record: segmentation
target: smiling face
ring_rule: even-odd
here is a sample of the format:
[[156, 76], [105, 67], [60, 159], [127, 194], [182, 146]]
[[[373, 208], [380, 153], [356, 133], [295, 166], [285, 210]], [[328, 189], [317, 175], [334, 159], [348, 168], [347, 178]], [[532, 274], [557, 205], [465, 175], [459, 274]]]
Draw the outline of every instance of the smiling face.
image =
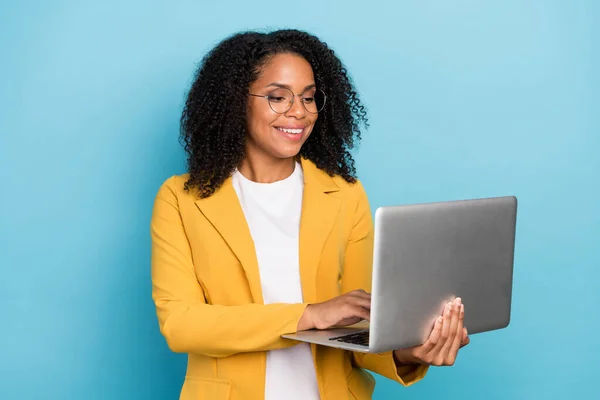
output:
[[288, 53], [274, 55], [261, 69], [258, 79], [250, 84], [249, 93], [264, 96], [270, 95], [276, 109], [276, 101], [281, 101], [279, 92], [286, 93], [281, 88], [290, 89], [295, 95], [293, 105], [287, 112], [281, 114], [274, 112], [266, 98], [250, 96], [247, 118], [248, 132], [246, 147], [246, 156], [251, 159], [259, 159], [269, 162], [277, 161], [294, 157], [298, 154], [302, 146], [310, 135], [318, 116], [307, 111], [301, 101], [299, 94], [305, 94], [307, 98], [313, 95], [315, 88], [314, 74], [310, 65], [304, 58], [297, 55]]

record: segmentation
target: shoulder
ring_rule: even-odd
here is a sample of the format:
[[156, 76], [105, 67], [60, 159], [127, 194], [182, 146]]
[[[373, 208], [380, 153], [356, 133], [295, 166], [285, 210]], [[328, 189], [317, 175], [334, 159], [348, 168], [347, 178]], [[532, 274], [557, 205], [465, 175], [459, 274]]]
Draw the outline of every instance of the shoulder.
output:
[[358, 179], [354, 182], [348, 182], [344, 179], [340, 177], [339, 179], [340, 193], [345, 197], [354, 219], [372, 215], [371, 213], [370, 203], [365, 189], [360, 179]]
[[318, 180], [322, 183], [322, 188], [332, 196], [341, 200], [345, 210], [350, 213], [347, 217], [354, 216], [356, 214], [370, 213], [370, 206], [367, 194], [362, 182], [359, 178], [352, 182], [346, 181], [343, 177], [338, 175], [332, 176], [328, 175], [324, 170], [317, 169]]
[[332, 178], [339, 189], [336, 193], [332, 193], [341, 199], [343, 206], [340, 215], [345, 221], [346, 226], [351, 227], [351, 231], [348, 234], [349, 240], [365, 237], [371, 232], [373, 228], [370, 204], [364, 187], [360, 179], [353, 182], [347, 182], [344, 178], [336, 176]]
[[194, 194], [185, 190], [185, 184], [189, 178], [189, 174], [185, 174], [177, 175], [173, 175], [162, 182], [162, 184], [160, 185], [156, 194], [156, 198], [168, 201], [173, 201], [178, 202], [179, 199], [194, 196]]
[[335, 183], [340, 189], [340, 191], [347, 193], [351, 195], [360, 195], [365, 192], [365, 190], [362, 182], [360, 179], [356, 179], [354, 182], [350, 182], [346, 181], [343, 177], [337, 175], [332, 178]]
[[366, 193], [363, 185], [360, 179], [350, 182], [346, 181], [342, 176], [338, 175], [331, 176], [325, 171], [317, 167], [312, 161], [303, 158], [302, 163], [304, 169], [305, 181], [317, 183], [326, 192], [335, 192], [337, 196], [342, 198], [345, 200], [366, 200]]
[[353, 182], [349, 182], [340, 176], [331, 177], [339, 189], [339, 196], [342, 197], [348, 201], [360, 203], [361, 202], [368, 202], [367, 194], [361, 180], [357, 179]]

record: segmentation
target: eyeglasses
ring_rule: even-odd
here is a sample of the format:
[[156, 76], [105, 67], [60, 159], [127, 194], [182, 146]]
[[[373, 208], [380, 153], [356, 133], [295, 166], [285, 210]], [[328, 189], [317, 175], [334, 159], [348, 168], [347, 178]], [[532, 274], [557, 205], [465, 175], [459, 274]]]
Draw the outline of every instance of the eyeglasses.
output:
[[290, 90], [286, 88], [279, 88], [266, 95], [248, 94], [251, 96], [267, 99], [270, 107], [275, 113], [283, 114], [290, 110], [293, 105], [296, 96], [300, 96], [302, 104], [306, 111], [310, 113], [315, 114], [323, 110], [326, 100], [326, 95], [322, 90], [314, 88], [309, 90], [302, 94], [296, 95]]

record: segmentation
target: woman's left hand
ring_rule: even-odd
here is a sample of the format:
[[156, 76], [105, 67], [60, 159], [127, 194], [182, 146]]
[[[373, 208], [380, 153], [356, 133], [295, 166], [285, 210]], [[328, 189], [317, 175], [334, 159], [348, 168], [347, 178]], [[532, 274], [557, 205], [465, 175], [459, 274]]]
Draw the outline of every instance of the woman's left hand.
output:
[[419, 346], [395, 350], [394, 356], [398, 364], [421, 364], [437, 366], [450, 366], [454, 364], [459, 350], [470, 342], [466, 328], [463, 327], [464, 315], [464, 306], [460, 298], [456, 298], [454, 301], [447, 304], [444, 310], [443, 315], [437, 318], [432, 331], [426, 342]]

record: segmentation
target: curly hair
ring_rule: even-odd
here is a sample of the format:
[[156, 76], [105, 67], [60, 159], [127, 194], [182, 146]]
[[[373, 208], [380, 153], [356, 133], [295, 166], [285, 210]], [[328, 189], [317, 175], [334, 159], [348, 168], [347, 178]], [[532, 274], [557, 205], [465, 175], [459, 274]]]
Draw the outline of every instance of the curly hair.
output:
[[274, 55], [287, 53], [299, 55], [307, 60], [313, 69], [316, 85], [327, 94], [327, 101], [324, 109], [320, 112], [311, 134], [302, 147], [297, 157], [304, 157], [332, 176], [339, 175], [349, 182], [356, 182], [354, 161], [350, 151], [361, 138], [360, 125], [368, 126], [367, 112], [360, 100], [346, 69], [333, 50], [315, 36], [299, 30], [279, 30], [268, 33], [250, 32], [238, 33], [223, 40], [204, 57], [194, 77], [181, 117], [181, 140], [187, 156], [189, 178], [185, 184], [185, 190], [196, 189], [201, 198], [209, 197], [222, 185], [244, 158], [247, 133], [247, 120], [248, 92], [250, 84], [258, 78], [262, 68]]

